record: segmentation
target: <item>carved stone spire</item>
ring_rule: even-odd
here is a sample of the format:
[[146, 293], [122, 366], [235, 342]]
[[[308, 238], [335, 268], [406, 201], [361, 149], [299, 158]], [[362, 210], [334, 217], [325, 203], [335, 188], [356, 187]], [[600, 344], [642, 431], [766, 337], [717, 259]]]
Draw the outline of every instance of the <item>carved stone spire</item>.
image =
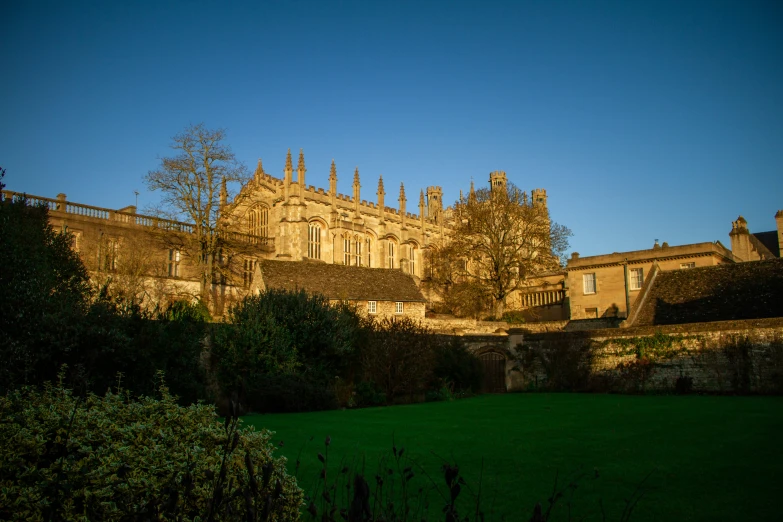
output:
[[423, 189], [420, 191], [419, 208], [421, 227], [421, 232], [423, 238], [425, 234], [425, 200], [424, 193]]
[[293, 171], [290, 147], [287, 152], [286, 163], [284, 169], [284, 201], [287, 203], [289, 196], [290, 185], [292, 181], [292, 173]]
[[289, 147], [287, 154], [286, 161], [284, 171], [286, 173], [293, 172], [292, 161], [291, 152]]
[[259, 158], [258, 161], [257, 167], [254, 174], [254, 178], [258, 181], [260, 181], [262, 177], [263, 177], [265, 173], [264, 172], [261, 158]]
[[475, 192], [474, 183], [472, 179], [471, 178], [470, 188], [469, 192], [468, 201], [472, 201], [475, 200]]
[[385, 205], [384, 198], [385, 194], [382, 176], [382, 174], [379, 178], [378, 189], [377, 193], [378, 201], [378, 212], [380, 224], [384, 222], [384, 215]]
[[399, 209], [401, 220], [401, 225], [403, 229], [405, 228], [406, 206], [406, 199], [404, 187], [404, 183], [401, 183], [400, 189], [399, 200], [398, 198], [399, 205]]
[[358, 165], [355, 170], [353, 184], [353, 190], [354, 208], [358, 216], [359, 211], [360, 201], [360, 186]]
[[300, 186], [300, 190], [304, 190], [305, 186], [305, 173], [306, 171], [304, 158], [303, 149], [300, 149], [297, 171], [297, 180]]
[[337, 183], [337, 175], [335, 163], [334, 158], [331, 163], [330, 173], [329, 178], [329, 187], [330, 199], [332, 210], [336, 212]]

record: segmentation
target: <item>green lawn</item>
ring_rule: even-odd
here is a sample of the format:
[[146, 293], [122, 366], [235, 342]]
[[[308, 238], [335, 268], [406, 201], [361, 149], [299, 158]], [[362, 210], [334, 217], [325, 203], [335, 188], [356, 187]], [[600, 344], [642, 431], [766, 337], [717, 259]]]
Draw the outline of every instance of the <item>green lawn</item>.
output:
[[[328, 412], [248, 416], [245, 422], [277, 432], [273, 440], [286, 443], [279, 451], [288, 458], [291, 471], [302, 447], [299, 483], [306, 491], [313, 486], [321, 466], [316, 454], [323, 452], [326, 435], [332, 438], [328, 453], [330, 474], [337, 471], [344, 461], [351, 464], [364, 457], [367, 475], [374, 478], [381, 456], [391, 457], [392, 439], [428, 471], [439, 487], [443, 482], [440, 457], [456, 461], [469, 484], [476, 489], [483, 460], [484, 477], [482, 483], [488, 520], [528, 520], [536, 501], [546, 502], [557, 472], [562, 476], [581, 470], [587, 473], [574, 495], [575, 519], [587, 515], [589, 520], [601, 520], [598, 502], [602, 498], [609, 520], [619, 520], [625, 501], [649, 472], [653, 473], [643, 486], [646, 492], [633, 515], [632, 521], [664, 520], [741, 521], [783, 520], [783, 397], [635, 396], [568, 394], [510, 394], [483, 396], [451, 402]], [[560, 506], [558, 520], [567, 520], [565, 505]], [[431, 495], [432, 504], [444, 504]], [[430, 484], [418, 476], [419, 485]]]

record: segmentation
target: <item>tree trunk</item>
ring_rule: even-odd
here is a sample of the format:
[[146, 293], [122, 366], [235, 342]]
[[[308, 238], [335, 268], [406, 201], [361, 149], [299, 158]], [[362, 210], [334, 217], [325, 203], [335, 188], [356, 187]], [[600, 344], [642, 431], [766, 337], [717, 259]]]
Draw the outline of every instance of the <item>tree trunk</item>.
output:
[[494, 307], [493, 313], [493, 317], [497, 320], [501, 319], [505, 311], [505, 298], [498, 298], [500, 299], [495, 299], [493, 309]]

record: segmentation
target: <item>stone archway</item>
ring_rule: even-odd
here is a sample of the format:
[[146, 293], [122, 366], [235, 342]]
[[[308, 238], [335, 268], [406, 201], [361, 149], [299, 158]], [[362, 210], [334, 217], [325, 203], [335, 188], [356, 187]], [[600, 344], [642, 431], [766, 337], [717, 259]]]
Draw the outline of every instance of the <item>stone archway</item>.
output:
[[496, 352], [489, 351], [479, 355], [483, 369], [483, 376], [482, 391], [485, 393], [506, 393], [506, 360], [504, 356]]

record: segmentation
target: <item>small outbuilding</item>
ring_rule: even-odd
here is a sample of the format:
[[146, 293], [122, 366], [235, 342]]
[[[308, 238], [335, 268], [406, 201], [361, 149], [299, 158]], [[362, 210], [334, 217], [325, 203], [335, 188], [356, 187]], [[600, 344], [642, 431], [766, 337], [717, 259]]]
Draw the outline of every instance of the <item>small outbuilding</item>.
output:
[[314, 261], [290, 262], [292, 261], [262, 260], [257, 263], [251, 290], [259, 293], [269, 289], [294, 291], [303, 290], [309, 293], [323, 295], [331, 302], [347, 302], [356, 306], [360, 312], [368, 315], [382, 317], [408, 317], [422, 320], [425, 316], [425, 300], [413, 277], [397, 269], [386, 269], [330, 264]]

